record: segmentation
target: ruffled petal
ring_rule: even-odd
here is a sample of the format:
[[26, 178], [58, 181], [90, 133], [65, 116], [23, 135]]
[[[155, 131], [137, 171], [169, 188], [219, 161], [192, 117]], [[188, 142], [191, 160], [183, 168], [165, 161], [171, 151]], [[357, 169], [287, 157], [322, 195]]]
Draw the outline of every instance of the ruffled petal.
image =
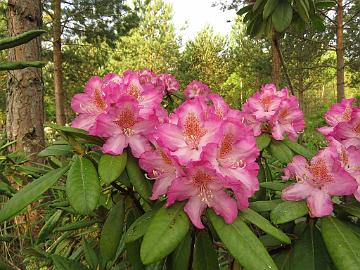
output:
[[310, 196], [315, 189], [308, 184], [306, 183], [302, 183], [298, 182], [300, 183], [296, 183], [286, 188], [282, 191], [282, 198], [283, 200], [296, 201], [302, 200]]
[[106, 153], [114, 155], [118, 155], [122, 154], [124, 149], [127, 145], [126, 137], [123, 135], [118, 135], [108, 138], [106, 142], [102, 147], [103, 152]]
[[204, 226], [201, 221], [201, 216], [203, 212], [206, 208], [207, 207], [206, 203], [202, 202], [200, 198], [197, 196], [193, 196], [195, 197], [191, 197], [184, 207], [184, 211], [186, 212], [194, 226], [198, 228], [199, 229], [204, 229]]
[[328, 194], [318, 189], [317, 189], [312, 192], [312, 193], [307, 199], [307, 204], [310, 211], [310, 216], [315, 217], [321, 217], [330, 215], [332, 213], [333, 209], [331, 198]]
[[213, 194], [213, 197], [211, 201], [211, 205], [210, 206], [214, 209], [216, 214], [222, 216], [227, 224], [229, 224], [233, 223], [237, 216], [238, 211], [237, 210], [237, 205], [234, 199], [233, 199], [225, 192], [221, 190]]

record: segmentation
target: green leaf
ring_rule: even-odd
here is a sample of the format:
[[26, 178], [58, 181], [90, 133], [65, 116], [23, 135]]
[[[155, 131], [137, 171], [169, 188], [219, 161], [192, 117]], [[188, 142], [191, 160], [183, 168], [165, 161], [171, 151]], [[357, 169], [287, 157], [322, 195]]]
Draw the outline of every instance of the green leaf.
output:
[[271, 155], [281, 162], [286, 164], [290, 162], [294, 154], [293, 153], [285, 144], [280, 141], [278, 141], [272, 140], [270, 144], [270, 151]]
[[260, 187], [265, 188], [276, 191], [281, 191], [285, 188], [291, 185], [293, 183], [288, 182], [274, 181], [270, 182], [264, 182], [260, 183]]
[[351, 215], [355, 216], [356, 217], [360, 218], [360, 206], [352, 205], [339, 205], [338, 207]]
[[268, 134], [263, 134], [261, 135], [256, 137], [256, 144], [259, 150], [261, 151], [266, 148], [269, 144], [271, 140], [271, 136]]
[[[127, 253], [127, 259], [130, 263], [133, 270], [142, 270], [146, 267], [142, 264], [140, 256], [140, 253], [141, 239], [131, 242], [125, 244]], [[133, 208], [127, 213], [126, 218], [126, 225], [128, 225], [132, 224], [134, 220], [138, 217], [138, 214], [136, 210], [135, 212]]]
[[291, 141], [286, 139], [282, 141], [284, 142], [283, 143], [295, 153], [303, 156], [308, 159], [311, 159], [314, 155], [313, 151], [312, 151], [301, 145], [293, 141]]
[[309, 224], [303, 233], [298, 240], [296, 240], [293, 250], [290, 257], [290, 269], [295, 270], [302, 270], [304, 269], [309, 270], [326, 269], [326, 265], [329, 263], [324, 244], [320, 233], [313, 224]]
[[96, 208], [100, 195], [100, 185], [96, 169], [91, 161], [83, 157], [79, 156], [75, 156], [74, 161], [69, 171], [66, 184], [66, 192], [70, 205], [78, 212], [85, 215], [89, 214]]
[[264, 1], [265, 0], [256, 0], [255, 4], [253, 6], [253, 11], [256, 11]]
[[8, 62], [4, 62], [0, 63], [0, 71], [15, 70], [27, 68], [29, 67], [40, 68], [44, 67], [47, 63], [48, 62], [40, 61], [6, 61]]
[[84, 270], [89, 269], [77, 261], [76, 261], [68, 259], [64, 257], [53, 254], [52, 256], [51, 254], [51, 258], [56, 268], [56, 270]]
[[99, 266], [99, 261], [95, 251], [90, 244], [86, 239], [83, 239], [82, 244], [83, 249], [85, 257], [86, 260], [91, 269], [97, 269], [98, 264]]
[[219, 265], [217, 257], [217, 254], [214, 249], [212, 241], [209, 235], [206, 231], [203, 231], [198, 233], [196, 238], [194, 250], [194, 255], [192, 269], [197, 270], [215, 270], [219, 269]]
[[38, 156], [42, 157], [53, 156], [71, 156], [73, 153], [72, 149], [73, 150], [71, 146], [67, 144], [55, 144], [57, 145], [52, 145], [46, 148], [40, 152], [39, 151]]
[[1, 207], [0, 212], [0, 223], [12, 217], [22, 211], [26, 206], [35, 201], [46, 191], [50, 188], [65, 174], [68, 169], [68, 165], [66, 167], [58, 169], [53, 170], [43, 176], [39, 178], [27, 185], [16, 193], [8, 202]]
[[278, 5], [279, 1], [280, 0], [267, 0], [267, 1], [264, 7], [263, 14], [263, 18], [264, 20], [268, 18], [273, 12]]
[[280, 32], [280, 33], [286, 30], [286, 28], [290, 25], [292, 20], [293, 12], [292, 8], [288, 1], [281, 1], [277, 6], [272, 15], [272, 22], [276, 31]]
[[[75, 230], [91, 226], [98, 222], [98, 221], [93, 219], [91, 220], [83, 220], [75, 222], [59, 227], [55, 228], [54, 230], [55, 232], [59, 232]], [[64, 210], [63, 207], [62, 209]]]
[[169, 254], [174, 250], [184, 237], [189, 229], [189, 221], [183, 210], [183, 204], [178, 203], [168, 208], [161, 208], [152, 219], [147, 231], [144, 236], [140, 252], [141, 259], [144, 264], [149, 264], [160, 260]]
[[224, 220], [209, 209], [207, 215], [219, 237], [232, 255], [242, 266], [248, 270], [271, 269], [278, 269], [263, 245], [257, 237], [239, 217], [231, 224], [225, 224]]
[[282, 224], [287, 222], [292, 221], [305, 215], [309, 212], [308, 211], [305, 201], [286, 201], [278, 205], [271, 211], [270, 216], [271, 221], [275, 224]]
[[184, 238], [180, 243], [178, 246], [171, 255], [167, 257], [167, 265], [168, 269], [175, 270], [188, 270], [189, 268], [191, 254], [192, 248], [192, 238], [189, 232], [188, 232]]
[[303, 21], [308, 22], [310, 18], [309, 15], [309, 9], [305, 2], [308, 0], [296, 0], [295, 2], [298, 15], [300, 16]]
[[326, 0], [322, 0], [324, 1], [315, 1], [315, 7], [318, 9], [323, 9], [330, 8], [336, 6], [336, 1]]
[[350, 228], [336, 218], [328, 216], [328, 217], [321, 218], [321, 232], [326, 246], [329, 254], [337, 269], [341, 270], [358, 269], [360, 265], [360, 240]]
[[326, 28], [325, 24], [324, 23], [324, 19], [322, 17], [317, 14], [314, 14], [310, 17], [311, 21], [311, 22], [315, 29], [320, 31], [324, 31]]
[[251, 202], [249, 207], [253, 210], [257, 212], [264, 212], [273, 210], [273, 209], [281, 203], [284, 202], [280, 199], [274, 199], [276, 200], [263, 201], [259, 201]]
[[103, 258], [108, 261], [112, 259], [116, 253], [118, 247], [120, 242], [123, 231], [124, 219], [125, 214], [124, 205], [124, 201], [120, 200], [109, 212], [108, 216], [105, 222], [101, 232], [100, 243], [100, 252]]
[[37, 243], [42, 243], [46, 238], [53, 230], [61, 216], [63, 211], [61, 210], [57, 210], [46, 222], [41, 229], [38, 235]]
[[274, 261], [280, 270], [291, 270], [290, 265], [290, 263], [291, 249], [287, 250], [284, 250], [280, 252], [274, 254], [273, 257]]
[[247, 13], [252, 9], [253, 5], [251, 5], [253, 4], [246, 6], [242, 8], [238, 11], [237, 10], [237, 14], [238, 16], [242, 16], [243, 14]]
[[134, 241], [138, 239], [143, 236], [146, 232], [149, 225], [153, 217], [157, 212], [159, 208], [155, 208], [155, 209], [149, 211], [144, 214], [133, 222], [130, 226], [126, 233], [125, 237], [125, 241], [126, 243]]
[[241, 211], [239, 216], [242, 217], [252, 223], [265, 232], [279, 240], [285, 243], [290, 244], [291, 242], [290, 238], [284, 233], [280, 230], [275, 227], [265, 218], [261, 215], [250, 209], [246, 209], [242, 211]]
[[127, 160], [127, 152], [124, 151], [123, 154], [117, 156], [109, 155], [105, 154], [101, 156], [98, 167], [99, 176], [104, 182], [105, 183], [109, 184], [118, 178], [123, 172], [125, 168]]
[[145, 201], [149, 202], [149, 198], [151, 195], [151, 186], [150, 181], [145, 178], [144, 174], [141, 170], [136, 159], [130, 155], [128, 155], [126, 166], [126, 170], [130, 181], [134, 187], [135, 189], [139, 194]]

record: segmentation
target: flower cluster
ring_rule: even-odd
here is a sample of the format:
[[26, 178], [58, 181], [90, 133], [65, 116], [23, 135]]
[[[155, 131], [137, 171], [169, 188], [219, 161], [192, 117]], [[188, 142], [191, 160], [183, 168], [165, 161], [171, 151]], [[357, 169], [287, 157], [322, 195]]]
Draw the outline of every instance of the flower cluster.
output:
[[276, 86], [272, 84], [264, 84], [260, 91], [256, 93], [243, 105], [242, 109], [245, 114], [244, 115], [245, 122], [253, 128], [255, 137], [263, 133], [270, 133], [275, 140], [283, 140], [287, 135], [290, 140], [296, 139], [299, 133], [303, 131], [304, 127], [304, 119], [303, 114], [299, 107], [299, 104], [295, 96], [289, 96], [287, 87], [277, 92]]
[[329, 215], [333, 212], [332, 196], [338, 196], [354, 194], [355, 198], [360, 202], [360, 107], [352, 107], [353, 99], [344, 99], [342, 102], [334, 105], [325, 113], [325, 118], [329, 126], [317, 129], [325, 135], [329, 143], [328, 147], [318, 152], [316, 156], [308, 163], [306, 159], [301, 156], [295, 156], [292, 161], [284, 170], [285, 175], [282, 179], [296, 178], [296, 183], [283, 190], [282, 198], [286, 200], [301, 200], [306, 199], [310, 211], [310, 215], [314, 217], [319, 217]]
[[140, 167], [145, 170], [149, 179], [154, 180], [152, 195], [150, 199], [155, 200], [162, 196], [167, 196], [167, 207], [177, 201], [187, 200], [184, 210], [196, 227], [203, 228], [201, 216], [205, 208], [210, 207], [228, 223], [232, 223], [237, 216], [238, 209], [248, 208], [248, 200], [260, 186], [257, 179], [258, 167], [256, 160], [259, 154], [252, 129], [244, 124], [242, 113], [229, 107], [221, 96], [211, 92], [208, 86], [199, 81], [192, 81], [184, 91], [187, 100], [170, 114], [160, 105], [165, 94], [178, 90], [179, 84], [173, 76], [167, 74], [157, 75], [149, 71], [127, 71], [121, 76], [109, 74], [102, 79], [98, 77], [91, 78], [85, 88], [85, 92], [74, 96], [71, 106], [78, 115], [71, 126], [84, 129], [90, 134], [106, 139], [101, 151], [118, 156], [126, 147], [130, 148], [133, 155], [138, 158]]

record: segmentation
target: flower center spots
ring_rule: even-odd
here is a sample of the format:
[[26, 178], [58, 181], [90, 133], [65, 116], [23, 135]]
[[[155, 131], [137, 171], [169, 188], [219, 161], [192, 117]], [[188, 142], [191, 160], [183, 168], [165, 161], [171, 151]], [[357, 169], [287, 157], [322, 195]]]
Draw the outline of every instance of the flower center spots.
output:
[[285, 119], [289, 114], [288, 108], [286, 108], [282, 109], [279, 113], [279, 119], [281, 120], [285, 120]]
[[224, 158], [226, 155], [230, 153], [233, 147], [234, 140], [234, 136], [230, 133], [225, 135], [223, 140], [221, 144], [220, 151], [220, 158]]
[[314, 177], [315, 178], [314, 181], [316, 184], [321, 185], [327, 183], [334, 181], [333, 180], [332, 176], [330, 175], [328, 169], [324, 160], [323, 159], [319, 159], [315, 164], [310, 165], [309, 170]]
[[266, 96], [262, 98], [261, 98], [260, 102], [264, 109], [267, 110], [269, 109], [272, 99], [271, 96]]
[[207, 203], [208, 205], [210, 201], [213, 197], [212, 191], [209, 188], [208, 190], [207, 184], [211, 182], [212, 180], [212, 176], [209, 174], [201, 170], [198, 170], [192, 179], [194, 184], [199, 187], [200, 191], [199, 195], [201, 199], [201, 201]]
[[352, 110], [350, 106], [346, 106], [346, 107], [343, 114], [343, 120], [345, 121], [349, 121], [351, 118], [351, 114]]
[[101, 110], [105, 110], [106, 108], [106, 104], [101, 94], [99, 89], [95, 88], [97, 89], [94, 89], [93, 97], [94, 103], [97, 108]]
[[139, 100], [141, 99], [140, 90], [138, 86], [134, 83], [131, 83], [129, 87], [128, 94], [132, 96], [136, 99]]
[[358, 122], [353, 129], [353, 131], [357, 134], [355, 135], [360, 136], [360, 122]]
[[219, 118], [223, 118], [224, 112], [221, 107], [216, 107], [215, 109], [215, 113]]
[[347, 153], [345, 147], [342, 146], [340, 151], [339, 156], [340, 159], [344, 165], [344, 166], [348, 166], [347, 165], [349, 161]]
[[135, 119], [134, 114], [131, 108], [127, 107], [123, 109], [119, 115], [117, 120], [115, 121], [114, 121], [119, 127], [123, 129], [123, 132], [127, 135], [131, 135], [134, 133], [132, 129], [130, 128], [136, 123]]
[[164, 162], [169, 165], [172, 165], [172, 161], [171, 160], [166, 154], [167, 153], [165, 153], [161, 150], [160, 149], [160, 154]]
[[202, 128], [201, 128], [199, 119], [197, 117], [194, 113], [189, 113], [186, 118], [185, 123], [184, 131], [185, 139], [186, 143], [193, 148], [197, 148], [199, 143], [199, 140], [206, 134], [206, 130]]

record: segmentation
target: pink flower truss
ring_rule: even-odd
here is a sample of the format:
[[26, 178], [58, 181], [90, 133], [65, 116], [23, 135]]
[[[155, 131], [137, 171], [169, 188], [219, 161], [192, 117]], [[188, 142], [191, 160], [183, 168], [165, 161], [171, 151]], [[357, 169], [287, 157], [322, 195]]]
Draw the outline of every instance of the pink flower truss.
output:
[[352, 99], [344, 99], [339, 103], [334, 104], [326, 113], [324, 117], [326, 121], [329, 126], [326, 126], [316, 129], [325, 136], [333, 136], [334, 127], [343, 122], [347, 122], [351, 120], [351, 115], [354, 108], [352, 105], [355, 100], [355, 98], [350, 98]]
[[331, 196], [351, 195], [356, 191], [358, 186], [356, 181], [349, 173], [345, 171], [338, 158], [334, 158], [331, 149], [327, 148], [322, 150], [308, 163], [304, 157], [300, 156], [295, 156], [290, 164], [288, 164], [285, 174], [286, 178], [291, 177], [295, 178], [296, 183], [283, 190], [282, 197], [284, 200], [297, 201], [306, 199], [309, 210], [312, 217], [320, 217], [330, 215], [333, 210]]
[[350, 120], [346, 122], [342, 122], [335, 126], [333, 134], [334, 134], [334, 138], [335, 138], [340, 141], [347, 146], [354, 146], [358, 148], [360, 148], [360, 109], [358, 108], [357, 108], [352, 111], [350, 118]]
[[255, 93], [243, 106], [243, 108], [245, 123], [249, 125], [253, 128], [255, 137], [259, 135], [263, 132], [272, 134], [272, 137], [277, 140], [283, 140], [287, 136], [293, 140], [297, 138], [298, 134], [304, 130], [304, 117], [296, 97], [292, 96], [289, 96], [287, 88], [277, 91], [275, 86], [272, 84], [267, 84], [262, 87], [260, 92]]
[[205, 84], [200, 81], [195, 80], [186, 86], [186, 87], [184, 91], [184, 94], [187, 99], [190, 99], [196, 97], [202, 96], [204, 97], [208, 95], [211, 91], [209, 87]]

